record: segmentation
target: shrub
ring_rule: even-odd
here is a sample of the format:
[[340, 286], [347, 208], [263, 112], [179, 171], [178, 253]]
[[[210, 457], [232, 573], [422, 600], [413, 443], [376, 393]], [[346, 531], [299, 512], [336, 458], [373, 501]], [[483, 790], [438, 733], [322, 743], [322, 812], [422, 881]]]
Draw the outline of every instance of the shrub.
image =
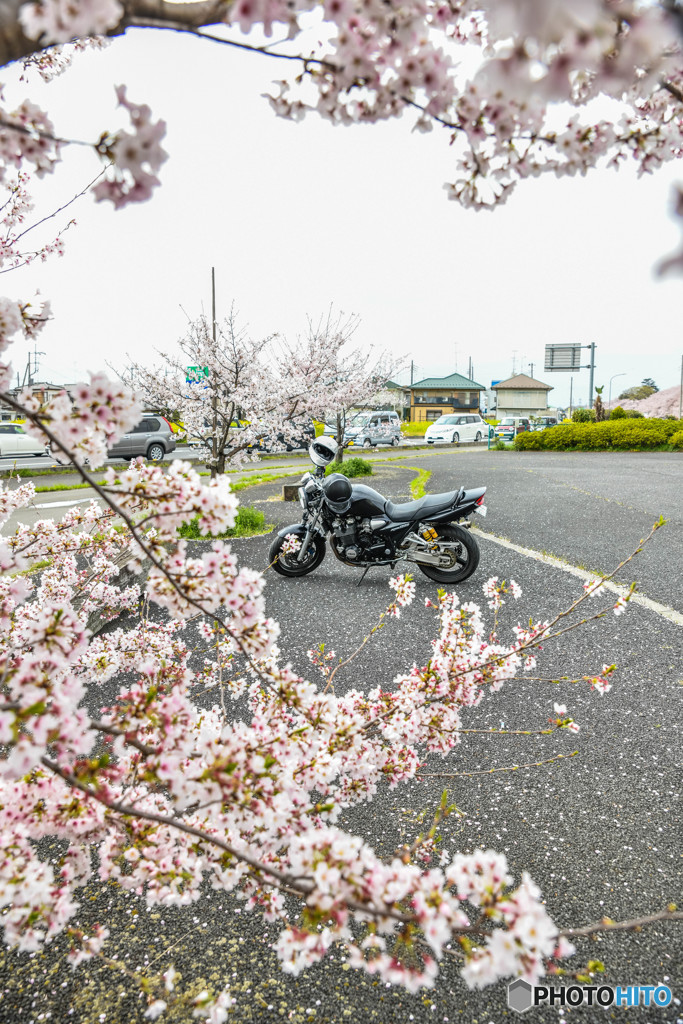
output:
[[621, 419], [626, 418], [627, 414], [625, 410], [620, 406], [616, 406], [611, 412], [609, 418], [614, 420], [615, 419]]
[[495, 445], [493, 445], [491, 449], [500, 451], [503, 450], [507, 450], [508, 446], [504, 440], [499, 437], [496, 441]]
[[372, 464], [368, 461], [359, 457], [354, 457], [341, 462], [335, 462], [329, 465], [326, 470], [326, 477], [334, 473], [339, 473], [349, 478], [372, 475], [373, 471]]
[[683, 450], [683, 430], [679, 430], [670, 436], [670, 443], [675, 450]]
[[572, 416], [572, 421], [575, 423], [583, 423], [595, 420], [595, 413], [593, 409], [578, 408], [573, 411]]
[[[218, 536], [221, 538], [248, 536], [265, 531], [265, 518], [264, 513], [252, 507], [239, 505], [234, 526]], [[215, 539], [202, 535], [199, 531], [199, 517], [197, 516], [182, 524], [178, 532], [181, 537], [194, 540], [200, 540]]]
[[633, 409], [629, 409], [624, 411], [627, 418], [644, 418], [644, 414], [637, 410]]
[[514, 440], [514, 446], [515, 450], [540, 450], [544, 448], [543, 435], [546, 431], [533, 431], [529, 432], [523, 432], [517, 435]]

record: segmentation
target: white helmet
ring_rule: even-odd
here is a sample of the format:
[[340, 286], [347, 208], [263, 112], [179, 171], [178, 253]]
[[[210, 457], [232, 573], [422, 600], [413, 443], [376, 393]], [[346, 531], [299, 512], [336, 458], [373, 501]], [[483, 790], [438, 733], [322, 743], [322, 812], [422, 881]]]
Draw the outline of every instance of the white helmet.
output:
[[338, 446], [336, 441], [333, 437], [323, 435], [315, 439], [308, 449], [309, 456], [311, 460], [316, 466], [325, 467], [335, 460], [338, 453]]

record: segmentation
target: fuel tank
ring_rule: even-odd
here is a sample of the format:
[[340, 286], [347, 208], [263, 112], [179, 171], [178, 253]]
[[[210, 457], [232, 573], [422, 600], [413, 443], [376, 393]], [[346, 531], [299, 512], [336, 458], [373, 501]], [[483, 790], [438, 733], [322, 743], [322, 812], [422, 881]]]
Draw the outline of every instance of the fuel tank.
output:
[[384, 508], [386, 500], [381, 494], [369, 486], [361, 484], [357, 484], [352, 486], [351, 504], [347, 514], [363, 518], [370, 518], [384, 513]]

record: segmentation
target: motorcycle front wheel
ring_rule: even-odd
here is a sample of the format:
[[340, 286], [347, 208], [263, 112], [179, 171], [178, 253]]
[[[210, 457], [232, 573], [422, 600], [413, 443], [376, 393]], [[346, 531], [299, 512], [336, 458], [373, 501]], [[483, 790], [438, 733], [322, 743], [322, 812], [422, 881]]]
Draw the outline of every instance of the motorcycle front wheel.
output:
[[300, 551], [292, 553], [282, 553], [281, 549], [286, 538], [282, 536], [277, 536], [272, 543], [269, 550], [269, 560], [275, 572], [286, 577], [300, 577], [312, 572], [324, 559], [326, 551], [326, 543], [323, 537], [315, 535], [311, 539], [306, 555], [302, 561], [296, 561]]
[[461, 582], [469, 578], [474, 572], [479, 564], [480, 552], [478, 544], [469, 531], [461, 527], [450, 524], [432, 524], [438, 535], [438, 541], [457, 542], [454, 550], [455, 562], [453, 568], [443, 569], [421, 563], [417, 563], [423, 574], [433, 581], [447, 585]]

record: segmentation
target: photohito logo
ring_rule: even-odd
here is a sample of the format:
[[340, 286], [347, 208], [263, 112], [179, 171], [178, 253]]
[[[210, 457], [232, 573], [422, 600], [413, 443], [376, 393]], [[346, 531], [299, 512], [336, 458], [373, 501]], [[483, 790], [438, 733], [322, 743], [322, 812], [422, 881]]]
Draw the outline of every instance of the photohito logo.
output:
[[524, 1014], [530, 1008], [542, 1005], [579, 1007], [584, 1005], [606, 1007], [634, 1007], [639, 1006], [661, 1008], [667, 1007], [672, 999], [671, 989], [664, 985], [637, 985], [609, 987], [605, 985], [533, 986], [520, 978], [508, 985], [508, 1008]]

